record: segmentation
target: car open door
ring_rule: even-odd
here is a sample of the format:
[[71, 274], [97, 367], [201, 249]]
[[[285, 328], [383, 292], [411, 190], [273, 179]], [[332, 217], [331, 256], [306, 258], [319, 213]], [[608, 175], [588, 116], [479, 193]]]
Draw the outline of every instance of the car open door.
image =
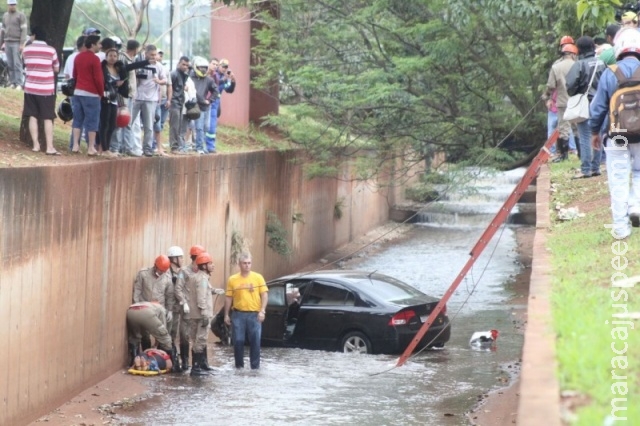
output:
[[279, 346], [283, 344], [286, 326], [285, 321], [285, 315], [287, 310], [287, 306], [285, 296], [285, 282], [279, 282], [269, 286], [268, 297], [265, 319], [262, 326], [261, 340], [265, 345]]

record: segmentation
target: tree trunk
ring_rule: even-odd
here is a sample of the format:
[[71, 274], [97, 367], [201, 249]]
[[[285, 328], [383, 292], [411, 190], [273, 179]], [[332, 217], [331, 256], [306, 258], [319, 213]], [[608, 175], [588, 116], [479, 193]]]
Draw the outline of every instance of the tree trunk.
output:
[[[62, 52], [73, 6], [75, 0], [34, 0], [29, 24], [30, 28], [39, 27], [45, 31], [47, 36], [47, 43], [55, 48], [60, 62], [62, 62]], [[28, 129], [28, 117], [23, 116], [21, 121], [20, 132], [20, 140], [32, 147]], [[46, 144], [44, 141], [44, 133], [43, 122], [39, 119], [39, 133], [40, 145], [42, 150], [46, 150]]]
[[57, 50], [59, 58], [62, 58], [62, 51], [73, 6], [75, 0], [34, 0], [29, 24], [31, 28], [37, 26], [43, 29], [47, 35], [47, 44], [51, 45]]

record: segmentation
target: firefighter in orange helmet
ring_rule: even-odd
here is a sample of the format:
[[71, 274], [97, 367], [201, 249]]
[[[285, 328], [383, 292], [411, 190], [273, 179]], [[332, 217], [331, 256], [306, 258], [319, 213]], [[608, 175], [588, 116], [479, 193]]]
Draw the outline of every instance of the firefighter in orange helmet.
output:
[[213, 290], [209, 281], [211, 273], [214, 271], [214, 267], [211, 255], [205, 252], [197, 256], [195, 261], [198, 271], [189, 276], [186, 282], [185, 287], [187, 295], [185, 303], [189, 305], [188, 311], [184, 316], [189, 328], [189, 339], [193, 346], [191, 376], [208, 375], [210, 368], [206, 359], [207, 340], [210, 322], [213, 317], [213, 303], [212, 294]]
[[189, 367], [189, 351], [190, 347], [188, 338], [189, 330], [185, 316], [189, 314], [190, 308], [188, 301], [189, 297], [188, 289], [185, 285], [191, 275], [195, 274], [198, 270], [196, 263], [196, 257], [206, 251], [203, 246], [197, 244], [190, 247], [189, 254], [192, 262], [188, 265], [183, 266], [180, 271], [176, 280], [175, 291], [176, 300], [180, 305], [180, 353], [182, 370], [186, 371]]
[[[165, 255], [161, 255], [156, 258], [153, 266], [139, 271], [136, 276], [133, 287], [133, 303], [146, 302], [156, 302], [166, 309], [166, 322], [170, 324], [173, 317], [174, 292], [170, 274], [167, 273], [170, 267], [170, 263], [169, 258]], [[142, 350], [148, 349], [151, 345], [149, 333], [145, 333], [142, 337]]]

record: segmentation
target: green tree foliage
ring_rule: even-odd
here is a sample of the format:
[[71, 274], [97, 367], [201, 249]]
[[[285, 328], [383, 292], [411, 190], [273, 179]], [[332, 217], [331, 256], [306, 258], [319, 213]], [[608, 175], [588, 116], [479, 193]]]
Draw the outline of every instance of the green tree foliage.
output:
[[312, 160], [309, 167], [317, 174], [333, 174], [340, 163], [367, 149], [370, 155], [359, 157], [361, 177], [368, 177], [385, 169], [388, 163], [402, 155], [409, 165], [429, 158], [434, 151], [445, 151], [450, 161], [477, 160], [502, 141], [515, 125], [523, 121], [511, 138], [504, 143], [511, 150], [490, 156], [503, 165], [518, 157], [514, 150], [530, 150], [544, 141], [546, 134], [546, 111], [538, 100], [551, 64], [557, 57], [557, 39], [566, 32], [576, 36], [579, 27], [575, 3], [549, 0], [461, 0], [454, 2], [443, 0], [292, 0], [279, 2], [279, 20], [266, 15], [261, 17], [267, 24], [255, 35], [261, 42], [256, 55], [262, 59], [255, 69], [259, 77], [254, 83], [263, 88], [277, 78], [285, 113], [267, 119], [269, 123], [285, 129], [292, 140], [309, 151]]

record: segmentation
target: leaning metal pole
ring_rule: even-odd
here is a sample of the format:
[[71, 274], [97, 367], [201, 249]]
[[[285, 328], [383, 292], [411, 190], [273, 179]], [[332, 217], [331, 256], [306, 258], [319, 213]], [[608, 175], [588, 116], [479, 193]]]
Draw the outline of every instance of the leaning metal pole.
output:
[[469, 259], [420, 329], [403, 353], [397, 362], [396, 367], [402, 366], [407, 360], [435, 320], [443, 308], [494, 235], [506, 220], [510, 212], [531, 183], [538, 175], [541, 165], [547, 161], [550, 155], [550, 148], [557, 140], [560, 132], [556, 129], [545, 143], [536, 157], [535, 157], [521, 180], [499, 210], [470, 253], [470, 259]]

